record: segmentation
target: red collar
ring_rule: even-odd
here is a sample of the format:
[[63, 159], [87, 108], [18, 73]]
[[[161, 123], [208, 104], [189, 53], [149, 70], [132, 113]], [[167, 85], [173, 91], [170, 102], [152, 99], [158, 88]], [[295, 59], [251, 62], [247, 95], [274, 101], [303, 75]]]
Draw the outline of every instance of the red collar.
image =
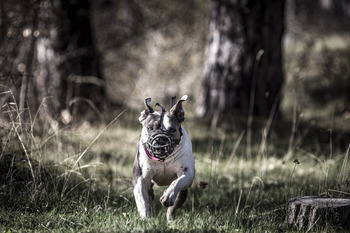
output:
[[165, 161], [160, 159], [159, 159], [151, 155], [150, 153], [145, 146], [143, 146], [146, 154], [147, 154], [148, 158], [154, 161], [163, 162]]

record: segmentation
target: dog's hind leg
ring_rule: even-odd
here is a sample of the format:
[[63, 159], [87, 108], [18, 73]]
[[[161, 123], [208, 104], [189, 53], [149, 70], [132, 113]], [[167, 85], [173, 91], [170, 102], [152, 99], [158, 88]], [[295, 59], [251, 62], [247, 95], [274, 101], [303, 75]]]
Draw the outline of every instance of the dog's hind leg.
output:
[[151, 213], [151, 215], [154, 209], [154, 199], [155, 197], [153, 188], [154, 184], [153, 180], [152, 182], [151, 180], [151, 184], [148, 190], [148, 200], [149, 208]]
[[175, 214], [176, 209], [180, 208], [184, 203], [186, 199], [188, 191], [188, 189], [184, 189], [186, 190], [182, 190], [178, 193], [173, 206], [168, 207], [167, 212], [167, 221], [169, 222], [173, 220], [174, 220]]

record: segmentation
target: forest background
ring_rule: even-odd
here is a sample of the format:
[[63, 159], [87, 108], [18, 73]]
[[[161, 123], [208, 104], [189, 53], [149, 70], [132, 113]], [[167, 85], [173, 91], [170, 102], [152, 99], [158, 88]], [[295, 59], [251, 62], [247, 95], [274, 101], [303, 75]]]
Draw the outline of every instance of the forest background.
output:
[[[249, 84], [247, 111], [220, 112], [215, 108], [204, 113], [200, 110], [205, 84], [205, 69], [210, 41], [209, 27], [215, 3], [228, 1], [142, 1], [106, 0], [102, 1], [64, 0], [48, 0], [12, 1], [6, 0], [0, 2], [0, 124], [2, 136], [0, 162], [0, 229], [7, 231], [75, 230], [84, 231], [194, 230], [221, 231], [257, 229], [263, 231], [267, 229], [284, 230], [285, 205], [290, 197], [305, 195], [323, 195], [335, 197], [350, 197], [348, 156], [350, 122], [350, 41], [349, 32], [350, 2], [343, 0], [285, 1], [282, 21], [275, 22], [285, 27], [281, 40], [283, 80], [277, 105], [261, 116], [250, 104], [252, 86]], [[140, 129], [137, 119], [145, 98], [149, 97], [169, 107], [171, 96], [190, 95], [184, 107], [186, 112], [185, 126], [192, 139], [197, 171], [197, 176], [188, 200], [176, 223], [170, 226], [164, 221], [164, 210], [158, 205], [157, 221], [144, 223], [138, 220], [132, 195], [131, 178], [131, 166]], [[210, 184], [203, 190], [197, 185], [201, 180]], [[334, 227], [326, 225], [320, 228], [327, 231]], [[264, 7], [269, 8], [269, 1], [263, 2]]]

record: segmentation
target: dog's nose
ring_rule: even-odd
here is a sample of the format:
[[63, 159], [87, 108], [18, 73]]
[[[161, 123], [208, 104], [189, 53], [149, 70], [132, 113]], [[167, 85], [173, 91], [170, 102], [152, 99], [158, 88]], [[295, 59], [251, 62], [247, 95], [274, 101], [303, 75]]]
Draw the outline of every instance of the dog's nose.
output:
[[169, 142], [168, 141], [167, 139], [162, 137], [159, 137], [155, 139], [155, 143], [158, 145], [165, 145]]

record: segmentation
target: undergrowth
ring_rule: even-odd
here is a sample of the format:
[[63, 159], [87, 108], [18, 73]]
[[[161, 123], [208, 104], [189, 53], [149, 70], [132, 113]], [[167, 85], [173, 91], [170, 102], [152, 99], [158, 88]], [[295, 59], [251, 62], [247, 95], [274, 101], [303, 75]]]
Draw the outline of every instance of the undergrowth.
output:
[[[165, 208], [157, 202], [153, 217], [149, 220], [141, 221], [138, 216], [132, 193], [132, 166], [136, 143], [138, 139], [140, 127], [136, 127], [122, 114], [113, 119], [108, 126], [100, 125], [92, 126], [86, 122], [61, 129], [48, 128], [46, 132], [36, 131], [32, 121], [27, 123], [22, 119], [15, 103], [6, 106], [9, 121], [2, 127], [2, 139], [0, 161], [0, 230], [6, 232], [27, 231], [45, 231], [64, 232], [68, 231], [125, 232], [154, 231], [158, 232], [189, 231], [201, 232], [296, 231], [292, 226], [285, 225], [286, 205], [291, 197], [314, 195], [350, 198], [349, 161], [348, 163], [349, 149], [345, 142], [330, 146], [330, 140], [314, 140], [313, 130], [304, 133], [299, 124], [294, 133], [294, 140], [289, 139], [291, 132], [283, 132], [279, 128], [290, 128], [291, 122], [277, 123], [266, 133], [266, 123], [262, 122], [254, 125], [250, 157], [246, 153], [247, 142], [244, 128], [237, 124], [229, 126], [224, 124], [215, 130], [208, 128], [206, 123], [191, 117], [187, 118], [185, 126], [192, 139], [196, 166], [196, 177], [188, 195], [185, 205], [178, 211], [176, 220], [171, 224], [166, 223]], [[343, 231], [339, 227], [325, 224], [318, 228], [322, 231]], [[165, 187], [156, 187], [156, 197], [160, 197]]]

